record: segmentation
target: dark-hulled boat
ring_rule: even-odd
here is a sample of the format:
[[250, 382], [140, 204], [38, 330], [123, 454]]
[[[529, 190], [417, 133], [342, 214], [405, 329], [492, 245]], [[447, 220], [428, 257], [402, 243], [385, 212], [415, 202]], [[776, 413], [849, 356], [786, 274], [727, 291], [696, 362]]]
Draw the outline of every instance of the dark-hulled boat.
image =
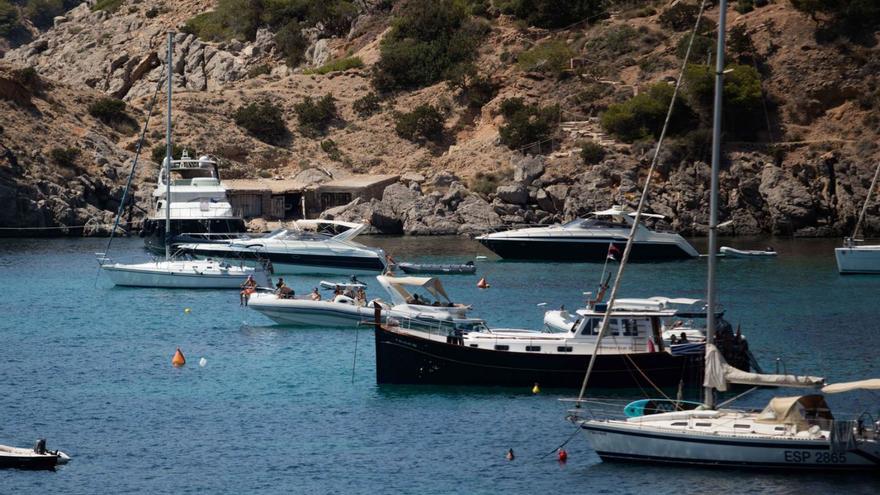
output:
[[[531, 386], [536, 383], [544, 387], [579, 388], [594, 348], [602, 314], [600, 305], [595, 314], [578, 321], [569, 332], [501, 329], [464, 333], [438, 329], [408, 328], [405, 320], [375, 326], [377, 384], [477, 385], [482, 386]], [[614, 311], [610, 323], [610, 332], [614, 337], [602, 342], [591, 379], [591, 385], [598, 388], [623, 389], [655, 386], [672, 389], [682, 383], [686, 387], [699, 386], [704, 364], [700, 354], [680, 354], [664, 346], [660, 337], [662, 319], [675, 313], [666, 310], [648, 311]]]
[[66, 463], [71, 458], [63, 452], [59, 451], [51, 451], [46, 449], [46, 441], [40, 438], [35, 444], [34, 448], [30, 449], [0, 445], [0, 468], [5, 469], [48, 470], [54, 469], [57, 465]]

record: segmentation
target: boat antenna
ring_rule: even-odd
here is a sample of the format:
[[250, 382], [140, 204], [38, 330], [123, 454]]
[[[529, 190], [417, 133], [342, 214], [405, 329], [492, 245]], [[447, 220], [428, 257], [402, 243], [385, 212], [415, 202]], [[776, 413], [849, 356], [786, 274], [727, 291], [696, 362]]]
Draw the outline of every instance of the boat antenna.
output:
[[173, 32], [168, 32], [167, 37], [167, 54], [166, 69], [167, 91], [166, 140], [165, 175], [166, 188], [165, 203], [165, 254], [166, 260], [170, 260], [171, 256], [171, 215], [170, 211], [171, 203], [171, 175], [170, 170], [172, 162], [172, 134], [171, 130], [172, 126], [172, 76], [171, 71], [173, 59]]
[[[713, 127], [711, 173], [710, 213], [709, 224], [709, 246], [707, 276], [707, 309], [706, 353], [714, 341], [716, 322], [717, 295], [715, 277], [716, 279], [718, 241], [717, 237], [718, 219], [719, 176], [721, 156], [721, 136], [723, 92], [723, 81], [725, 62], [725, 47], [727, 0], [720, 0], [719, 5], [719, 12], [716, 54], [715, 87], [713, 114]], [[710, 409], [714, 409], [715, 404], [713, 387], [707, 386], [704, 390], [704, 404]]]
[[[652, 159], [646, 178], [627, 241], [618, 269], [616, 278], [612, 289], [590, 361], [576, 403], [576, 408], [581, 404], [600, 346], [601, 342], [607, 332], [613, 307], [617, 294], [630, 254], [633, 245], [636, 232], [641, 220], [642, 211], [644, 207], [656, 166], [659, 160], [659, 154], [667, 132], [680, 88], [682, 84], [693, 45], [706, 4], [706, 0], [702, 0], [691, 35], [679, 75], [676, 81], [665, 119]], [[575, 331], [580, 332], [590, 319], [584, 318]]]
[[880, 162], [878, 165], [874, 175], [869, 189], [862, 209], [859, 216], [852, 235], [851, 240], [855, 241], [867, 210], [869, 203], [877, 182], [880, 175]]

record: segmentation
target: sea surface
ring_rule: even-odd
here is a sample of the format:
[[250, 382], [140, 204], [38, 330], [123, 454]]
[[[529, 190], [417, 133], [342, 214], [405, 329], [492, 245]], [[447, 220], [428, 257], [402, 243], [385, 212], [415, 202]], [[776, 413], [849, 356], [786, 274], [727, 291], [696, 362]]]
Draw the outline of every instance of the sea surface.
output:
[[[375, 381], [374, 344], [371, 329], [281, 328], [260, 314], [239, 307], [237, 291], [195, 291], [115, 288], [98, 270], [94, 253], [105, 249], [106, 239], [0, 239], [0, 425], [0, 443], [30, 447], [38, 436], [73, 456], [71, 462], [54, 472], [0, 471], [0, 493], [413, 493], [679, 494], [684, 493], [877, 493], [878, 479], [859, 475], [813, 475], [602, 463], [565, 417], [567, 406], [557, 399], [574, 395], [575, 391], [452, 387], [378, 386]], [[758, 360], [765, 366], [822, 375], [832, 382], [876, 376], [880, 343], [880, 276], [838, 276], [832, 252], [837, 240], [725, 239], [721, 244], [750, 248], [771, 244], [780, 252], [777, 260], [721, 260], [718, 281], [728, 320], [743, 329]], [[544, 309], [580, 306], [584, 291], [595, 291], [603, 265], [502, 262], [475, 242], [460, 238], [360, 238], [365, 243], [382, 246], [399, 261], [468, 261], [479, 255], [477, 275], [486, 277], [493, 287], [479, 291], [474, 276], [449, 276], [443, 280], [453, 300], [471, 303], [495, 327], [540, 327]], [[621, 296], [704, 296], [706, 260], [628, 266]], [[856, 394], [829, 397], [833, 408], [850, 414], [868, 410], [877, 418], [880, 395]], [[113, 258], [146, 259], [140, 238], [114, 240]], [[299, 293], [309, 290], [325, 277], [284, 276]], [[771, 393], [762, 391], [746, 397], [739, 405], [761, 407]], [[177, 346], [189, 360], [185, 368], [172, 368], [170, 361]], [[567, 440], [568, 462], [560, 465], [552, 451]], [[511, 463], [504, 456], [511, 447], [517, 456]], [[375, 283], [368, 297], [380, 296]], [[704, 240], [694, 242], [704, 252]]]

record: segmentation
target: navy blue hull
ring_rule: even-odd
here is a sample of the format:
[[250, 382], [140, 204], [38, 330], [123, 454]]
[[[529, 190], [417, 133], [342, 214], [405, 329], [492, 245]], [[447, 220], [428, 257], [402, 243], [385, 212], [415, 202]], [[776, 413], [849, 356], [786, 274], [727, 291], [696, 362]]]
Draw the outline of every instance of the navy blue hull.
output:
[[[389, 330], [377, 325], [375, 331], [377, 384], [420, 384], [530, 387], [537, 382], [543, 387], [580, 388], [591, 356], [499, 351], [467, 347], [459, 344], [438, 342]], [[590, 381], [590, 387], [612, 389], [651, 388], [650, 384], [639, 370], [660, 388], [675, 388], [682, 380], [687, 387], [699, 386], [703, 371], [703, 356], [673, 356], [665, 352], [633, 353], [626, 355], [598, 355]]]
[[31, 457], [0, 456], [0, 469], [44, 470], [54, 470], [58, 463], [58, 457], [53, 455], [39, 456], [35, 455]]
[[[588, 238], [581, 240], [570, 238], [566, 241], [527, 239], [489, 239], [483, 238], [478, 240], [483, 245], [505, 259], [587, 262], [605, 262], [611, 242], [622, 254], [626, 244], [626, 240], [620, 240]], [[675, 244], [641, 243], [635, 242], [628, 260], [638, 262], [663, 261], [693, 259], [693, 257]]]

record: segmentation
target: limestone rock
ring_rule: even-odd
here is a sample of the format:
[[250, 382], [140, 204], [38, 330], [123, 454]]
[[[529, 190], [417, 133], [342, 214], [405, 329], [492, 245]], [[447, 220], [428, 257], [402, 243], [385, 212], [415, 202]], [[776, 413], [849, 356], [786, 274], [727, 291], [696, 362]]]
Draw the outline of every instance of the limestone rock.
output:
[[545, 170], [544, 159], [542, 156], [537, 156], [527, 155], [525, 156], [511, 159], [511, 164], [514, 170], [513, 180], [525, 186], [530, 185], [534, 180], [543, 175]]
[[395, 183], [386, 187], [383, 193], [382, 202], [391, 208], [391, 209], [398, 218], [403, 218], [406, 213], [410, 208], [415, 200], [422, 196], [418, 193], [400, 183]]
[[522, 185], [515, 184], [513, 185], [509, 185], [499, 186], [496, 191], [496, 194], [499, 199], [507, 203], [516, 204], [526, 204], [528, 200], [528, 190]]
[[489, 203], [475, 195], [468, 195], [457, 208], [456, 213], [461, 223], [458, 229], [458, 234], [471, 235], [475, 235], [495, 230], [503, 225], [503, 223], [500, 217]]

